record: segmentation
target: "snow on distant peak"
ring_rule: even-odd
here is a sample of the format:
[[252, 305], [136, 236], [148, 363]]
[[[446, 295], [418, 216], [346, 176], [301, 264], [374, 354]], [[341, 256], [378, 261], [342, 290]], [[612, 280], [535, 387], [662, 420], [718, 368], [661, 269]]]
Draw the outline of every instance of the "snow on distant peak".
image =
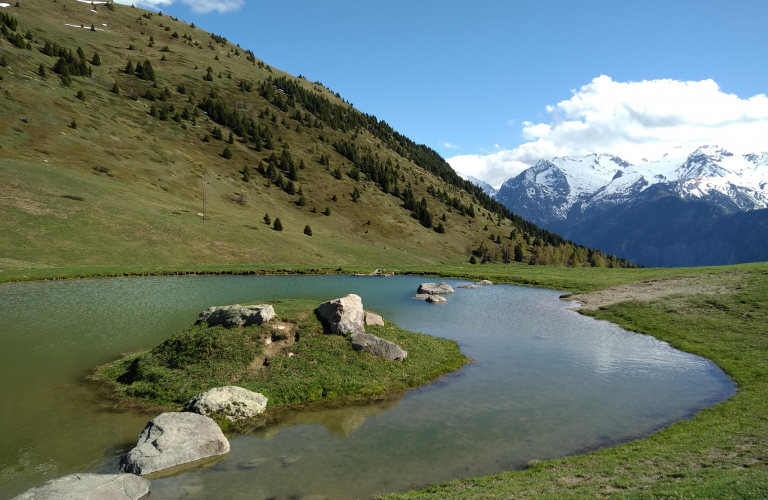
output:
[[486, 182], [482, 180], [470, 175], [465, 175], [467, 176], [462, 176], [464, 179], [479, 187], [489, 196], [493, 198], [498, 194], [498, 190]]

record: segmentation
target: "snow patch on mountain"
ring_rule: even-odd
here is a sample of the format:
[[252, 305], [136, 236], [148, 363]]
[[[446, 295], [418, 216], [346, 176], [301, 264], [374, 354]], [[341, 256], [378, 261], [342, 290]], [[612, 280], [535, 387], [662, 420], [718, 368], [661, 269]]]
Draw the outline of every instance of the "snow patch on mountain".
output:
[[479, 179], [469, 175], [465, 175], [467, 176], [463, 176], [464, 179], [481, 188], [483, 192], [492, 198], [495, 198], [498, 192], [498, 190], [486, 182]]

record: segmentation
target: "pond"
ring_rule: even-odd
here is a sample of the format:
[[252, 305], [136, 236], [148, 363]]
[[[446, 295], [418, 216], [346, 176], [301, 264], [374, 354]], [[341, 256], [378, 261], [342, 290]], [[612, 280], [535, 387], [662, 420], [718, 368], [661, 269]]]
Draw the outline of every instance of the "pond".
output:
[[[407, 329], [454, 339], [474, 362], [428, 386], [378, 402], [287, 413], [275, 424], [231, 439], [231, 451], [222, 461], [203, 469], [151, 482], [151, 499], [364, 498], [376, 493], [401, 491], [437, 482], [524, 467], [531, 460], [565, 456], [642, 437], [733, 395], [736, 386], [709, 360], [672, 349], [665, 343], [568, 310], [558, 291], [503, 285], [457, 290], [445, 304], [431, 304], [410, 298], [424, 278], [404, 276], [382, 278], [342, 276], [192, 276], [20, 283], [0, 286], [0, 499], [7, 499], [48, 479], [75, 472], [116, 472], [119, 457], [134, 445], [139, 432], [155, 414], [116, 409], [86, 377], [93, 367], [116, 359], [123, 353], [151, 347], [193, 323], [198, 313], [209, 306], [284, 298], [307, 298], [319, 302], [352, 293], [360, 295], [366, 308]], [[463, 282], [446, 280], [455, 287]]]

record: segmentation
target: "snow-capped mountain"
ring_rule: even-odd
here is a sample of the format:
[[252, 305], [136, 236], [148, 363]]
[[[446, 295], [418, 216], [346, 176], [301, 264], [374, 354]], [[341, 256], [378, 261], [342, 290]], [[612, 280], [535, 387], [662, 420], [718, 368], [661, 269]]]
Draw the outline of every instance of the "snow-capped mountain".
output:
[[[621, 255], [640, 264], [662, 266], [721, 264], [768, 259], [768, 246], [763, 243], [753, 245], [748, 256], [738, 247], [738, 241], [757, 241], [767, 235], [768, 205], [768, 151], [739, 156], [716, 146], [702, 146], [692, 152], [677, 150], [659, 160], [633, 165], [615, 156], [594, 154], [581, 158], [566, 157], [542, 160], [502, 185], [495, 198], [520, 216], [576, 242]], [[736, 216], [753, 211], [761, 211], [753, 217]]]
[[703, 200], [717, 204], [729, 212], [759, 209], [768, 207], [768, 152], [737, 156], [716, 146], [703, 146], [686, 156], [668, 155], [657, 161], [633, 165], [613, 155], [590, 155], [583, 158], [564, 157], [551, 160], [542, 160], [501, 186], [496, 199], [515, 212], [535, 223], [544, 225], [593, 214], [614, 206], [630, 203], [656, 192], [661, 188], [686, 200]]
[[464, 176], [464, 179], [481, 188], [483, 192], [492, 198], [495, 198], [498, 192], [498, 190], [494, 188], [489, 184], [475, 177], [467, 175], [468, 176]]

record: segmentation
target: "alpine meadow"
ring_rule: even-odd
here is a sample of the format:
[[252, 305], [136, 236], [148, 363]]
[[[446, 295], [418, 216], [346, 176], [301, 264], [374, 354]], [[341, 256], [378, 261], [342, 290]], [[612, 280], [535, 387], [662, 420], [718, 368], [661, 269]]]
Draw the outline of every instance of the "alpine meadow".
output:
[[[521, 365], [518, 381], [483, 372], [492, 363], [473, 354], [482, 326], [469, 341], [440, 331], [441, 309], [479, 314], [461, 299], [494, 290], [484, 307], [537, 310], [533, 302], [502, 302], [502, 288], [550, 293], [557, 313], [617, 329], [628, 338], [650, 338], [656, 347], [688, 356], [730, 388], [671, 418], [659, 417], [648, 431], [630, 429], [616, 438], [605, 436], [562, 453], [534, 452], [522, 462], [503, 461], [475, 472], [473, 460], [440, 443], [462, 466], [444, 476], [389, 486], [374, 466], [348, 480], [365, 483], [360, 498], [693, 499], [768, 499], [768, 262], [720, 266], [647, 268], [639, 261], [649, 238], [637, 228], [659, 229], [652, 217], [637, 217], [637, 227], [625, 227], [606, 216], [592, 227], [546, 217], [564, 208], [569, 177], [547, 192], [537, 173], [563, 167], [543, 160], [506, 183], [501, 196], [486, 182], [459, 173], [421, 137], [408, 137], [324, 83], [278, 69], [282, 62], [261, 60], [258, 48], [239, 45], [169, 14], [120, 3], [77, 0], [23, 0], [0, 5], [0, 293], [0, 338], [8, 351], [0, 356], [0, 402], [9, 409], [24, 384], [47, 384], [46, 391], [25, 393], [19, 406], [43, 407], [46, 394], [86, 395], [82, 408], [61, 410], [62, 429], [87, 426], [78, 410], [118, 422], [114, 435], [104, 429], [65, 459], [58, 458], [78, 437], [64, 436], [53, 445], [23, 429], [30, 409], [9, 410], [0, 423], [0, 498], [55, 498], [40, 492], [66, 474], [108, 473], [145, 482], [152, 498], [348, 498], [321, 491], [249, 490], [245, 496], [207, 491], [205, 478], [236, 484], [235, 474], [265, 473], [267, 459], [243, 456], [242, 437], [276, 446], [278, 429], [324, 425], [337, 444], [395, 408], [409, 408], [408, 395], [426, 398], [482, 372], [506, 399], [505, 384], [537, 378], [535, 370]], [[176, 463], [160, 476], [122, 468], [140, 425], [160, 411], [187, 416], [189, 401], [209, 391], [231, 386], [263, 397], [262, 414], [243, 423], [222, 413], [213, 417], [227, 451]], [[723, 222], [725, 243], [700, 236], [681, 209], [670, 232], [684, 245], [699, 237], [710, 252], [739, 247], [746, 256], [759, 255], [760, 236], [741, 239], [740, 225]], [[87, 302], [75, 326], [48, 318], [28, 327], [25, 297], [46, 297], [56, 304]], [[327, 309], [354, 301], [361, 327], [343, 332]], [[249, 289], [241, 279], [303, 282], [280, 297]], [[623, 254], [583, 244], [607, 244], [602, 233], [627, 232]], [[474, 282], [427, 284], [395, 295], [396, 281], [417, 278]], [[340, 300], [321, 289], [323, 277], [281, 277], [277, 275], [334, 275], [333, 287], [349, 287]], [[277, 471], [302, 470], [301, 456], [284, 453], [275, 462]], [[547, 355], [561, 351], [551, 338], [531, 331], [527, 343], [544, 346]], [[364, 406], [350, 421], [334, 422], [322, 412]], [[228, 314], [263, 314], [257, 319], [213, 323], [219, 307]], [[112, 324], [99, 323], [103, 304], [121, 303], [125, 292], [125, 318], [106, 305]], [[616, 333], [593, 354], [596, 365], [613, 355]], [[561, 367], [547, 357], [530, 361], [536, 370], [558, 371]], [[654, 362], [638, 351], [622, 361], [647, 362], [652, 379]], [[57, 427], [51, 411], [29, 429]], [[49, 349], [62, 349], [61, 374], [49, 357]], [[471, 416], [473, 409], [457, 398], [449, 406]], [[604, 372], [588, 367], [600, 377], [620, 379], [630, 374]], [[147, 281], [157, 296], [139, 298]], [[387, 358], [364, 342], [398, 354]], [[426, 333], [399, 322], [401, 313]], [[610, 183], [630, 182], [611, 170]], [[118, 292], [96, 284], [119, 282]], [[44, 378], [68, 380], [63, 389]], [[502, 324], [512, 338], [518, 324]], [[311, 279], [317, 288], [300, 290]]]

